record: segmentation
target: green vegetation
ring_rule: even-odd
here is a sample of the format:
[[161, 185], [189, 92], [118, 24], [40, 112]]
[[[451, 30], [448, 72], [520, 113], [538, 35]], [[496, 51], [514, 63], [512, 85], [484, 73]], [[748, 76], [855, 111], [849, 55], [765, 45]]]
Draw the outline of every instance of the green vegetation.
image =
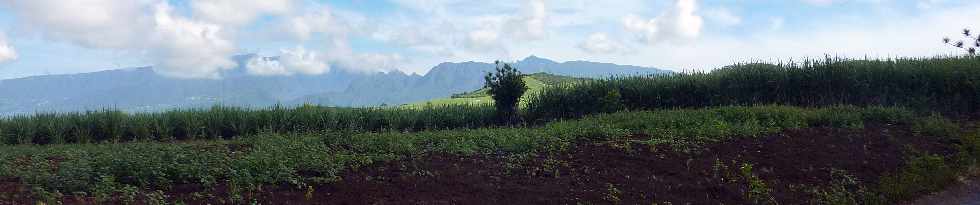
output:
[[[552, 86], [578, 83], [588, 81], [591, 79], [570, 77], [544, 73], [524, 74], [523, 79], [527, 87], [527, 92], [521, 97], [521, 106], [525, 106], [528, 99], [535, 95], [546, 88]], [[488, 92], [488, 88], [482, 88], [478, 90], [456, 94], [453, 94], [451, 98], [437, 99], [405, 105], [403, 107], [411, 108], [416, 107], [430, 105], [428, 106], [453, 105], [482, 105], [493, 104], [493, 101]]]
[[915, 153], [908, 159], [906, 167], [897, 173], [883, 177], [881, 181], [880, 189], [885, 197], [889, 199], [904, 200], [930, 193], [930, 192], [940, 190], [953, 182], [957, 176], [957, 170], [950, 166], [943, 157], [938, 155], [925, 153]]
[[748, 182], [748, 192], [746, 197], [750, 200], [755, 204], [776, 204], [775, 199], [773, 199], [770, 193], [772, 190], [766, 185], [765, 181], [756, 176], [753, 171], [753, 164], [744, 163], [739, 168], [740, 174], [743, 179]]
[[817, 188], [811, 191], [815, 198], [814, 204], [841, 205], [862, 204], [885, 204], [885, 198], [870, 190], [866, 187], [860, 185], [860, 180], [843, 170], [831, 169], [831, 175], [833, 179], [828, 187], [821, 188]]
[[292, 108], [276, 106], [265, 109], [251, 109], [217, 106], [207, 109], [177, 110], [159, 113], [141, 113], [129, 114], [114, 110], [93, 111], [81, 113], [41, 114], [0, 119], [0, 140], [5, 144], [41, 144], [119, 142], [142, 140], [170, 141], [177, 140], [212, 139], [224, 139], [267, 132], [279, 133], [336, 130], [380, 131], [413, 131], [434, 129], [469, 128], [484, 127], [494, 125], [493, 107], [487, 106], [453, 105], [425, 106], [416, 109], [360, 108], [342, 108], [311, 106], [303, 106]]
[[590, 81], [594, 79], [584, 78], [573, 77], [567, 76], [557, 75], [546, 73], [532, 73], [525, 76], [528, 77], [533, 78], [541, 82], [545, 85], [549, 86], [553, 86], [567, 84], [573, 84]]
[[[980, 61], [972, 57], [877, 60], [830, 59], [775, 65], [758, 63], [733, 65], [712, 72], [588, 80], [540, 74], [489, 77], [488, 93], [509, 95], [504, 113], [519, 114], [524, 122], [505, 127], [495, 115], [501, 104], [452, 104], [458, 100], [490, 98], [475, 91], [439, 104], [392, 108], [338, 108], [311, 106], [252, 109], [227, 107], [130, 114], [112, 110], [77, 113], [43, 114], [0, 118], [0, 179], [14, 179], [30, 187], [34, 197], [55, 200], [65, 194], [91, 196], [106, 200], [166, 201], [168, 191], [187, 184], [203, 185], [211, 192], [227, 192], [232, 203], [244, 203], [247, 193], [269, 186], [287, 186], [305, 190], [305, 199], [315, 198], [314, 185], [343, 181], [347, 171], [379, 164], [438, 156], [508, 159], [506, 167], [526, 167], [536, 159], [544, 162], [536, 171], [518, 170], [536, 176], [562, 177], [564, 172], [596, 170], [569, 168], [573, 160], [564, 161], [580, 144], [609, 146], [622, 153], [597, 153], [614, 160], [642, 152], [662, 160], [688, 160], [681, 166], [695, 176], [723, 182], [748, 203], [776, 203], [787, 197], [787, 189], [805, 190], [810, 195], [790, 197], [812, 197], [817, 204], [884, 204], [910, 199], [944, 187], [980, 160], [980, 137], [961, 123], [980, 112]], [[825, 169], [827, 184], [785, 185], [775, 167], [763, 153], [751, 158], [711, 156], [714, 146], [746, 139], [761, 140], [726, 148], [748, 150], [774, 139], [808, 148], [820, 148], [811, 141], [787, 141], [784, 134], [815, 127], [816, 133], [849, 133], [870, 127], [890, 131], [865, 140], [878, 140], [855, 149], [888, 152], [895, 160], [872, 173]], [[603, 182], [602, 187], [590, 190], [609, 203], [628, 203], [637, 198], [634, 184]], [[695, 172], [697, 160], [715, 160], [713, 178], [707, 177], [711, 171]], [[834, 136], [851, 143], [863, 135]], [[524, 87], [531, 88], [525, 93], [515, 92]], [[434, 175], [420, 170], [419, 175]], [[836, 143], [838, 138], [824, 138]]]
[[579, 120], [557, 121], [538, 127], [460, 129], [411, 133], [393, 131], [381, 132], [320, 132], [304, 134], [264, 134], [232, 140], [196, 141], [185, 143], [142, 142], [109, 144], [31, 145], [0, 146], [0, 176], [16, 177], [36, 189], [36, 193], [73, 193], [110, 194], [129, 189], [150, 190], [166, 190], [175, 185], [191, 183], [210, 185], [224, 182], [241, 191], [258, 188], [265, 184], [289, 184], [304, 188], [306, 184], [336, 181], [342, 171], [377, 162], [442, 153], [466, 156], [480, 154], [506, 153], [510, 155], [558, 153], [567, 149], [575, 142], [584, 140], [597, 142], [622, 140], [633, 134], [648, 134], [656, 137], [649, 141], [635, 142], [641, 144], [669, 146], [693, 150], [707, 142], [718, 142], [738, 136], [750, 137], [792, 128], [827, 125], [845, 127], [860, 126], [867, 122], [913, 121], [910, 111], [896, 108], [874, 108], [840, 107], [817, 109], [807, 109], [779, 106], [759, 106], [755, 107], [726, 107], [706, 109], [653, 111], [607, 114], [584, 118]]
[[[970, 115], [980, 110], [980, 61], [972, 57], [955, 58], [874, 60], [830, 59], [783, 65], [745, 64], [730, 66], [708, 73], [679, 74], [642, 77], [628, 77], [573, 83], [573, 79], [537, 74], [525, 79], [530, 90], [522, 101], [522, 118], [527, 122], [538, 123], [557, 118], [572, 118], [596, 113], [667, 108], [695, 108], [711, 106], [771, 104], [803, 106], [823, 106], [843, 104], [865, 106], [881, 105], [910, 107], [917, 111], [959, 115]], [[224, 139], [264, 132], [281, 133], [338, 130], [382, 131], [387, 130], [411, 131], [495, 126], [493, 106], [486, 104], [475, 105], [453, 104], [456, 100], [467, 101], [468, 98], [459, 98], [435, 105], [419, 105], [408, 108], [340, 108], [309, 106], [286, 108], [278, 106], [266, 109], [252, 109], [221, 107], [152, 113], [127, 114], [119, 111], [107, 110], [82, 113], [49, 113], [0, 119], [0, 139], [5, 144], [44, 144], [156, 140], [160, 141], [206, 139]], [[538, 77], [559, 85], [546, 86]]]
[[[553, 86], [567, 84], [572, 84], [590, 81], [592, 79], [571, 77], [544, 73], [525, 74], [522, 79], [523, 79], [528, 88], [528, 92], [524, 96], [528, 96], [548, 86]], [[488, 88], [483, 88], [473, 91], [456, 94], [453, 94], [451, 98], [476, 98], [489, 97]]]
[[[617, 111], [606, 106], [610, 100], [621, 102], [624, 109], [637, 110], [668, 108], [692, 108], [712, 106], [774, 104], [801, 106], [823, 106], [844, 104], [864, 106], [868, 105], [905, 106], [920, 111], [933, 111], [947, 114], [968, 115], [980, 112], [980, 60], [973, 57], [952, 57], [947, 58], [877, 60], [854, 60], [831, 58], [776, 65], [759, 63], [741, 64], [726, 67], [707, 73], [695, 73], [641, 77], [623, 77], [565, 86], [556, 86], [544, 90], [529, 101], [526, 112], [526, 119], [544, 119], [574, 117], [595, 113]], [[620, 96], [615, 99], [607, 96]]]
[[518, 122], [519, 118], [518, 113], [518, 105], [522, 97], [528, 89], [523, 79], [523, 75], [517, 69], [506, 63], [500, 63], [499, 60], [496, 64], [496, 72], [492, 73], [488, 73], [485, 77], [485, 83], [484, 87], [489, 89], [488, 92], [494, 101], [494, 105], [496, 109], [496, 116], [500, 121], [508, 124]]

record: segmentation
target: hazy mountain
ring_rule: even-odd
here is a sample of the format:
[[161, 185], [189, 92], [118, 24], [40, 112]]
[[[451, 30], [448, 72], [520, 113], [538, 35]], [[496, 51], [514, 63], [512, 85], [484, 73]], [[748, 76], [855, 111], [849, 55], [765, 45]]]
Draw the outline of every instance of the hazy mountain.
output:
[[[0, 115], [23, 114], [38, 111], [79, 111], [112, 107], [129, 111], [154, 111], [177, 108], [202, 107], [217, 104], [260, 107], [278, 103], [290, 105], [305, 103], [340, 106], [371, 106], [383, 104], [400, 104], [450, 96], [451, 94], [474, 90], [482, 86], [482, 76], [493, 69], [493, 64], [474, 62], [441, 63], [423, 76], [395, 71], [384, 73], [369, 73], [350, 71], [351, 69], [336, 68], [323, 75], [261, 76], [248, 75], [243, 67], [224, 72], [221, 79], [175, 79], [157, 75], [150, 67], [124, 69], [78, 74], [39, 76], [4, 80], [0, 80]], [[532, 56], [514, 63], [524, 73], [544, 72], [579, 77], [603, 77], [612, 75], [649, 74], [668, 72], [659, 69], [580, 61], [560, 63]], [[234, 57], [242, 65], [252, 54]]]
[[[483, 86], [483, 75], [494, 70], [494, 64], [478, 62], [463, 62], [461, 63], [442, 63], [434, 67], [425, 75], [417, 79], [400, 73], [384, 75], [353, 82], [346, 90], [339, 92], [327, 92], [311, 95], [298, 99], [302, 102], [319, 103], [328, 102], [332, 105], [345, 106], [371, 106], [385, 104], [394, 105], [428, 100], [435, 98], [446, 98], [452, 94], [476, 90]], [[516, 67], [524, 73], [537, 73], [542, 72], [561, 75], [577, 77], [600, 78], [618, 75], [643, 75], [669, 73], [669, 71], [652, 68], [580, 61], [573, 61], [560, 63], [535, 56], [531, 56], [515, 63]], [[380, 78], [386, 83], [378, 83]]]

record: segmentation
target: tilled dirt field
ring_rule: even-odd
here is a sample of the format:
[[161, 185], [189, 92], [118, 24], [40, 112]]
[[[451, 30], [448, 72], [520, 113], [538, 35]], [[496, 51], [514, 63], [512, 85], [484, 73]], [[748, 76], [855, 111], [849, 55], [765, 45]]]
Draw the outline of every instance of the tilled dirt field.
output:
[[[784, 204], [807, 204], [812, 196], [812, 188], [826, 186], [835, 179], [834, 173], [845, 173], [858, 181], [861, 185], [874, 186], [883, 174], [897, 171], [902, 165], [909, 148], [947, 156], [953, 152], [952, 148], [924, 137], [914, 137], [907, 127], [891, 125], [868, 125], [863, 129], [816, 128], [795, 129], [756, 138], [744, 138], [707, 146], [696, 152], [681, 152], [665, 147], [653, 147], [630, 142], [648, 138], [642, 135], [631, 136], [631, 140], [612, 142], [582, 142], [570, 148], [568, 152], [522, 156], [504, 155], [458, 156], [440, 154], [410, 157], [402, 160], [376, 164], [345, 172], [338, 182], [307, 187], [289, 187], [267, 188], [245, 194], [246, 201], [255, 201], [265, 204], [575, 204], [579, 202], [590, 204], [650, 204], [656, 202], [670, 202], [674, 204], [748, 204], [774, 201]], [[173, 199], [195, 204], [214, 204], [229, 203], [224, 185], [209, 189], [194, 185], [177, 185], [168, 194]], [[753, 180], [762, 182], [763, 189], [749, 185]], [[15, 187], [9, 183], [0, 185], [6, 192]], [[758, 190], [770, 190], [762, 194]]]

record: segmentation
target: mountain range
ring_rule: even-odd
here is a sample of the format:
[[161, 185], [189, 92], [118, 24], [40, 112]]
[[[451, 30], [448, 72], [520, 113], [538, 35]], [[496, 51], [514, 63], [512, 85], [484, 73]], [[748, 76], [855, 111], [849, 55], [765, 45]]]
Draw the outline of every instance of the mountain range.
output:
[[[181, 108], [207, 107], [218, 104], [234, 106], [263, 107], [276, 104], [295, 105], [306, 103], [333, 106], [361, 106], [394, 105], [448, 97], [453, 94], [479, 89], [483, 84], [483, 76], [494, 69], [494, 64], [478, 62], [442, 63], [434, 67], [426, 75], [408, 74], [398, 71], [367, 73], [338, 67], [322, 75], [258, 76], [246, 74], [244, 64], [256, 55], [242, 55], [233, 57], [240, 66], [222, 73], [222, 79], [186, 79], [170, 78], [159, 75], [150, 67], [129, 68], [88, 73], [38, 76], [0, 80], [0, 115], [14, 115], [38, 112], [58, 112], [91, 110], [109, 108], [131, 111], [156, 111]], [[600, 78], [617, 75], [642, 75], [670, 73], [670, 71], [654, 68], [579, 61], [558, 62], [534, 56], [513, 63], [522, 73], [536, 73], [541, 72], [575, 77]]]

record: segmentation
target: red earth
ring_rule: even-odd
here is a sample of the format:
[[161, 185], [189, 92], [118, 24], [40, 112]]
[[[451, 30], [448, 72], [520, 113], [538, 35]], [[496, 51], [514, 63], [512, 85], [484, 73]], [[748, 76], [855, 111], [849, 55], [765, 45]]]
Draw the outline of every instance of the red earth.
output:
[[[242, 194], [245, 202], [254, 201], [264, 204], [574, 204], [581, 201], [590, 204], [647, 204], [663, 202], [678, 204], [746, 204], [774, 201], [784, 204], [807, 204], [812, 196], [807, 188], [827, 186], [834, 179], [833, 170], [843, 171], [855, 178], [863, 185], [874, 186], [882, 175], [902, 168], [909, 145], [917, 150], [948, 156], [954, 151], [950, 146], [925, 137], [916, 137], [907, 126], [869, 124], [864, 129], [818, 128], [793, 129], [765, 136], [752, 138], [747, 137], [705, 146], [703, 150], [687, 153], [660, 146], [653, 147], [629, 142], [648, 138], [641, 135], [631, 136], [631, 140], [611, 142], [580, 142], [563, 153], [544, 153], [519, 157], [502, 154], [469, 156], [438, 154], [406, 157], [402, 160], [379, 163], [347, 171], [337, 182], [306, 187], [272, 186]], [[220, 185], [210, 188], [192, 184], [175, 186], [165, 193], [173, 200], [194, 204], [230, 204], [226, 185]], [[0, 181], [0, 200], [0, 204], [23, 204], [31, 202], [28, 189], [12, 180]], [[748, 181], [753, 177], [762, 181], [770, 192], [765, 195], [752, 195]], [[96, 202], [90, 199], [68, 199], [70, 203], [83, 204]], [[752, 165], [751, 177], [741, 173], [743, 165]]]

